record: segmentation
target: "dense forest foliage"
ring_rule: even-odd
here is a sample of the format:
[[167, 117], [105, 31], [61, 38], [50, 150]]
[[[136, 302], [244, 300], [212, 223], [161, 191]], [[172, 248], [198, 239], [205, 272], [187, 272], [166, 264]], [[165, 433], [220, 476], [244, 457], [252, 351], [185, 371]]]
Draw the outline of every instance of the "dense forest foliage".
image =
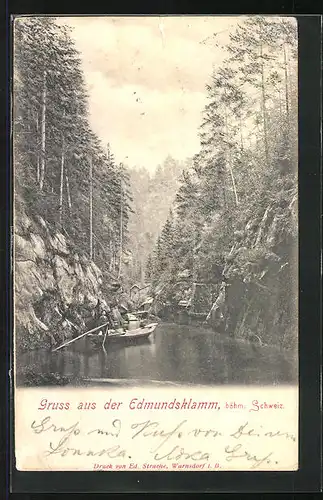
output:
[[14, 44], [14, 92], [13, 115], [15, 182], [15, 207], [17, 220], [22, 209], [34, 218], [41, 216], [54, 232], [58, 230], [68, 239], [72, 251], [84, 254], [96, 264], [117, 277], [122, 274], [122, 262], [127, 246], [127, 228], [131, 206], [128, 170], [121, 164], [117, 164], [108, 144], [104, 146], [90, 128], [88, 103], [80, 55], [76, 49], [70, 29], [66, 26], [58, 25], [52, 17], [15, 19]]
[[128, 276], [134, 282], [139, 282], [143, 283], [149, 277], [145, 271], [147, 261], [167, 219], [169, 210], [175, 200], [175, 197], [180, 185], [179, 181], [183, 171], [187, 170], [192, 162], [189, 159], [184, 162], [180, 162], [168, 155], [162, 164], [157, 166], [156, 170], [151, 173], [146, 168], [142, 167], [138, 169], [129, 169], [130, 184], [133, 201], [133, 212], [130, 216], [129, 223], [129, 240], [130, 256], [128, 270]]
[[244, 18], [230, 37], [230, 44], [222, 49], [227, 51], [227, 57], [222, 66], [214, 71], [207, 86], [208, 102], [204, 109], [200, 132], [200, 150], [194, 158], [192, 167], [183, 173], [175, 201], [147, 264], [147, 271], [161, 306], [174, 304], [184, 297], [191, 297], [197, 283], [204, 284], [207, 290], [204, 311], [208, 311], [217, 297], [222, 296], [220, 311], [224, 330], [232, 337], [245, 337], [256, 335], [264, 342], [288, 346], [296, 343], [297, 319], [297, 70], [297, 30], [295, 20], [258, 17]]
[[[132, 169], [116, 161], [109, 144], [102, 144], [90, 127], [88, 100], [80, 55], [76, 49], [70, 29], [47, 17], [16, 19], [14, 35], [14, 91], [13, 114], [15, 182], [15, 216], [17, 221], [23, 213], [36, 220], [42, 219], [54, 234], [58, 231], [65, 236], [72, 255], [83, 254], [103, 272], [103, 281], [150, 282], [158, 313], [168, 307], [174, 309], [185, 297], [189, 309], [201, 312], [215, 328], [222, 328], [230, 337], [241, 338], [256, 335], [262, 342], [290, 346], [296, 343], [297, 313], [297, 29], [293, 20], [257, 16], [243, 19], [230, 36], [230, 43], [223, 48], [227, 56], [221, 67], [214, 70], [206, 87], [207, 99], [200, 128], [200, 149], [192, 159], [180, 163], [168, 156], [152, 175], [146, 168]], [[207, 315], [221, 296], [218, 318]]]

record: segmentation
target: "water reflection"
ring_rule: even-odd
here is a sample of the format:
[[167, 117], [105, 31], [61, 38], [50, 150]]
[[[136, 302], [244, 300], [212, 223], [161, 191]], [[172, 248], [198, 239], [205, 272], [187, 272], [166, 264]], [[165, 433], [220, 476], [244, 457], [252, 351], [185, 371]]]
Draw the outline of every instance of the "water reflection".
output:
[[269, 384], [288, 383], [296, 381], [296, 361], [288, 354], [275, 347], [265, 346], [260, 348], [243, 342], [229, 339], [198, 327], [191, 327], [183, 325], [163, 324], [158, 327], [152, 337], [144, 343], [126, 347], [107, 345], [105, 350], [101, 348], [93, 350], [87, 342], [83, 345], [76, 343], [69, 347], [56, 352], [42, 351], [32, 351], [20, 356], [17, 371], [17, 384], [24, 382], [22, 373], [29, 369], [41, 375], [57, 374], [68, 379], [120, 379], [170, 381], [181, 383], [210, 384]]

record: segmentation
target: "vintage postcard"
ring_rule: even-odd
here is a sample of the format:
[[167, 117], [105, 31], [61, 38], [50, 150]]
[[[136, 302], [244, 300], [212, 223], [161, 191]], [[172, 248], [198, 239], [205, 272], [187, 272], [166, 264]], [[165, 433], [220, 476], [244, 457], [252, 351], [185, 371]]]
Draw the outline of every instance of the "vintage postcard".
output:
[[293, 471], [298, 469], [298, 68], [297, 23], [293, 17], [261, 16], [138, 16], [68, 17], [20, 16], [13, 19], [13, 111], [12, 122], [14, 203], [13, 271], [14, 275], [14, 353], [15, 465], [19, 471]]

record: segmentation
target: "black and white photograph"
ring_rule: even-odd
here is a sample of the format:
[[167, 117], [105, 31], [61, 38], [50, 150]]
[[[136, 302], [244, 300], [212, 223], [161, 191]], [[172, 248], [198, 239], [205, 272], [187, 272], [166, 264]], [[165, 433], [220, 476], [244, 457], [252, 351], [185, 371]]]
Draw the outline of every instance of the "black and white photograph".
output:
[[292, 17], [264, 16], [93, 16], [17, 16], [13, 24], [12, 135], [13, 147], [14, 225], [13, 247], [15, 384], [19, 387], [94, 387], [275, 386], [298, 385], [298, 78], [297, 21]]

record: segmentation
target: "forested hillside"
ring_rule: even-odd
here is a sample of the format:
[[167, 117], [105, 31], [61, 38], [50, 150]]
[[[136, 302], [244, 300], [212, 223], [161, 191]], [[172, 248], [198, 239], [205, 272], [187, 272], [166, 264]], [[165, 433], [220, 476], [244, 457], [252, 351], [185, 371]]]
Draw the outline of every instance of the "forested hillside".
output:
[[151, 282], [150, 293], [155, 297], [154, 312], [168, 318], [181, 307], [189, 314], [198, 314], [215, 329], [235, 338], [257, 338], [261, 343], [292, 347], [296, 345], [297, 313], [297, 46], [297, 27], [292, 19], [253, 17], [242, 19], [230, 36], [230, 43], [222, 48], [227, 56], [220, 68], [216, 66], [206, 85], [207, 102], [201, 117], [199, 150], [194, 157], [180, 162], [165, 153], [165, 161], [157, 167], [135, 169], [117, 162], [109, 144], [103, 144], [91, 128], [88, 101], [81, 57], [76, 48], [71, 30], [50, 17], [16, 19], [14, 32], [13, 131], [15, 207], [15, 279], [16, 330], [23, 343], [34, 343], [52, 331], [64, 332], [66, 318], [80, 326], [88, 303], [93, 308], [98, 298], [109, 301], [110, 285], [116, 281], [128, 288], [135, 282]]
[[127, 231], [131, 201], [129, 189], [129, 178], [126, 168], [115, 161], [109, 145], [103, 145], [90, 128], [88, 104], [80, 55], [76, 49], [69, 28], [57, 24], [52, 17], [16, 19], [14, 34], [13, 129], [15, 208], [15, 241], [16, 329], [19, 338], [28, 343], [30, 334], [34, 344], [40, 335], [58, 328], [63, 332], [62, 323], [68, 309], [72, 317], [87, 298], [94, 306], [98, 298], [106, 298], [109, 283], [123, 276], [123, 258], [126, 253], [128, 236]]
[[108, 145], [102, 145], [97, 136], [90, 130], [87, 99], [80, 57], [76, 49], [68, 27], [56, 25], [54, 18], [45, 18], [20, 19], [15, 21], [14, 84], [14, 143], [16, 210], [23, 208], [30, 214], [42, 216], [53, 229], [58, 229], [68, 238], [75, 250], [84, 252], [99, 265], [106, 265], [115, 273], [119, 272], [121, 246], [125, 247], [127, 224], [130, 210], [129, 179], [124, 167], [116, 163]]
[[146, 272], [146, 262], [166, 221], [169, 210], [175, 200], [176, 193], [180, 185], [180, 178], [183, 171], [187, 169], [191, 163], [190, 160], [183, 162], [177, 161], [168, 155], [162, 165], [158, 165], [155, 171], [151, 174], [146, 168], [134, 169], [129, 169], [130, 184], [133, 201], [133, 210], [129, 220], [129, 246], [131, 253], [131, 264], [128, 269], [129, 277], [134, 281], [144, 281], [147, 277]]
[[[261, 342], [290, 346], [296, 344], [297, 318], [297, 74], [297, 30], [295, 21], [287, 19], [253, 17], [244, 19], [230, 36], [226, 60], [220, 68], [215, 69], [207, 85], [208, 102], [204, 110], [200, 131], [200, 150], [193, 159], [193, 166], [183, 174], [176, 198], [152, 255], [149, 259], [147, 272], [153, 281], [153, 293], [158, 293], [158, 309], [174, 308], [181, 299], [189, 297], [190, 308], [207, 312], [220, 296], [217, 307], [218, 317], [213, 317], [213, 326], [224, 329], [229, 336], [245, 338], [256, 335]], [[204, 305], [199, 304], [194, 292], [197, 283], [205, 284]]]

